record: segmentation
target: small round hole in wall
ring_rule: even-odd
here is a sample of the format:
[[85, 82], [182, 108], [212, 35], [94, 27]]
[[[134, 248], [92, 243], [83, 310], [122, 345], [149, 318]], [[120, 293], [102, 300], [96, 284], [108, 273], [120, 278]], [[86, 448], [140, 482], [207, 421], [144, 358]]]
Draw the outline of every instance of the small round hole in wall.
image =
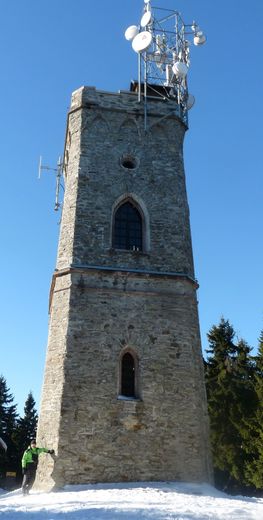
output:
[[121, 166], [125, 169], [129, 170], [133, 170], [137, 168], [138, 164], [138, 163], [137, 159], [133, 156], [129, 155], [126, 155], [121, 157], [120, 162]]

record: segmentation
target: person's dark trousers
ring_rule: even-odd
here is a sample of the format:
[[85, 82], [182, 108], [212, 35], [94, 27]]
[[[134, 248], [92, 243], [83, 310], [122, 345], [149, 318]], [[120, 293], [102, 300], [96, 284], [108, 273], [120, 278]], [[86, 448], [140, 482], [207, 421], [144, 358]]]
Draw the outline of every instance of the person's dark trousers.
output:
[[35, 479], [36, 473], [36, 468], [34, 467], [30, 467], [30, 466], [24, 470], [24, 475], [22, 485], [22, 493], [24, 494], [28, 494], [32, 487]]

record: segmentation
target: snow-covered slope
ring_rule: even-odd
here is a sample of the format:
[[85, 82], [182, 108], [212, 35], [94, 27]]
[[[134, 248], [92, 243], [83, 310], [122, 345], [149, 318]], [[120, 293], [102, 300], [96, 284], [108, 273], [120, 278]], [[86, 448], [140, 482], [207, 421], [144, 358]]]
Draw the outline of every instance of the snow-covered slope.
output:
[[41, 493], [33, 492], [27, 497], [22, 496], [20, 490], [9, 493], [0, 492], [0, 517], [13, 520], [162, 520], [263, 520], [263, 499], [243, 497], [231, 497], [206, 484], [201, 485], [169, 482], [164, 483], [147, 483], [103, 484], [66, 487], [63, 491], [52, 493]]

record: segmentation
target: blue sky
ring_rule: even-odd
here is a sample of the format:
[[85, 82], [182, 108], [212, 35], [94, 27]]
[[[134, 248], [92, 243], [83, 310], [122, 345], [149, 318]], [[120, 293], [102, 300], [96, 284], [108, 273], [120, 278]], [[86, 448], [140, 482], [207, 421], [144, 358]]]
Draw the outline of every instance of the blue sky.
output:
[[[144, 4], [142, 0], [102, 0], [98, 3], [87, 0], [50, 0], [1, 2], [0, 58], [1, 68], [1, 202], [0, 206], [1, 228], [0, 372], [4, 375], [21, 413], [29, 390], [39, 402], [44, 367], [48, 328], [48, 297], [51, 278], [55, 265], [60, 215], [53, 211], [55, 196], [55, 179], [52, 173], [44, 173], [40, 181], [37, 177], [39, 156], [43, 156], [44, 163], [55, 167], [58, 158], [63, 152], [67, 112], [72, 91], [83, 85], [92, 85], [104, 90], [115, 91], [128, 88], [130, 80], [137, 76], [137, 57], [123, 35], [128, 26], [139, 22]], [[259, 0], [212, 1], [208, 0], [156, 0], [153, 5], [179, 10], [186, 22], [197, 21], [207, 34], [207, 44], [201, 48], [192, 47], [188, 89], [195, 95], [196, 103], [190, 114], [189, 128], [185, 142], [185, 161], [196, 275], [200, 285], [198, 296], [203, 349], [207, 347], [206, 332], [224, 316], [230, 320], [239, 337], [244, 338], [253, 347], [257, 347], [257, 339], [263, 327], [262, 272], [263, 261], [262, 220], [263, 213], [262, 148], [262, 124], [263, 116], [262, 87], [263, 79], [261, 22], [263, 18], [263, 3]]]

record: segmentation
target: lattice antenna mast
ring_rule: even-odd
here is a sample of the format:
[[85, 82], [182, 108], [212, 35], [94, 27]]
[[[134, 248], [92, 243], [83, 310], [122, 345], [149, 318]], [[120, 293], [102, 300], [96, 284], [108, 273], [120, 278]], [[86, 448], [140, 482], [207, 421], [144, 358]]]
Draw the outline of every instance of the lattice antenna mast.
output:
[[58, 211], [62, 205], [60, 201], [60, 188], [63, 188], [62, 184], [62, 180], [64, 165], [60, 156], [57, 162], [57, 168], [53, 168], [42, 164], [42, 156], [40, 156], [39, 166], [38, 173], [38, 178], [40, 179], [42, 171], [49, 171], [56, 172], [56, 185], [55, 196], [55, 200], [54, 211]]
[[147, 96], [159, 96], [167, 100], [172, 99], [177, 102], [177, 115], [184, 123], [188, 125], [188, 111], [193, 105], [195, 100], [193, 95], [189, 94], [187, 83], [187, 75], [190, 65], [190, 45], [192, 36], [194, 45], [201, 46], [206, 42], [206, 37], [194, 21], [186, 25], [178, 11], [151, 6], [151, 0], [144, 0], [144, 9], [140, 24], [129, 26], [125, 33], [126, 39], [132, 42], [133, 50], [138, 53], [138, 82], [136, 86], [139, 102], [144, 101], [144, 110], [145, 130], [147, 130]]

